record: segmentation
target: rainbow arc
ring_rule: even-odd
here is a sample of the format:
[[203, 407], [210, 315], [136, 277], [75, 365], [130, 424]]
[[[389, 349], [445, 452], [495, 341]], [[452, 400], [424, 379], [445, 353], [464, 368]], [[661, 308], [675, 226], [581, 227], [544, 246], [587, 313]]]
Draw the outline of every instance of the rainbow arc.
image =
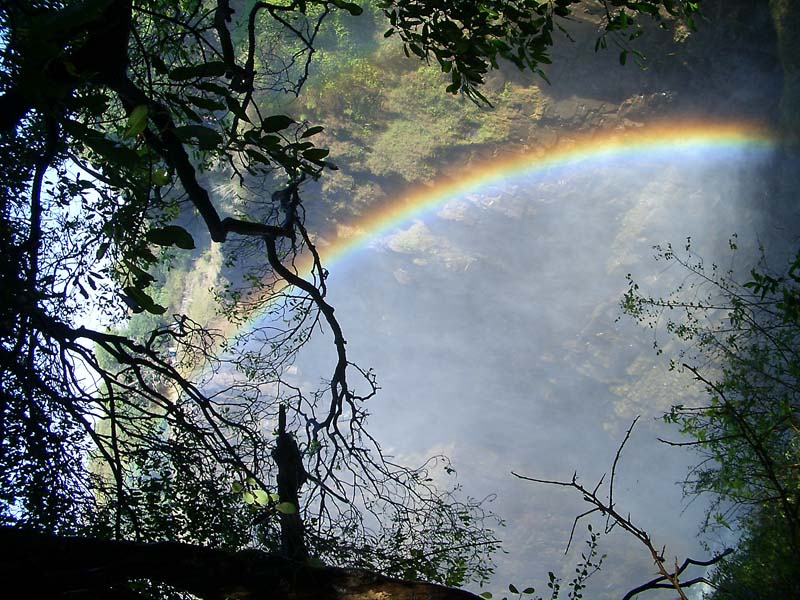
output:
[[[628, 159], [667, 154], [678, 161], [683, 156], [710, 159], [722, 153], [733, 150], [772, 151], [776, 146], [776, 136], [763, 127], [745, 122], [712, 123], [699, 121], [668, 121], [630, 130], [597, 131], [574, 136], [545, 151], [540, 150], [504, 157], [471, 166], [462, 172], [449, 172], [446, 179], [431, 185], [423, 185], [376, 208], [341, 230], [346, 233], [318, 248], [324, 266], [329, 269], [372, 243], [415, 220], [424, 219], [437, 211], [447, 203], [467, 194], [478, 194], [487, 187], [500, 185], [507, 181], [554, 172], [563, 173], [589, 165], [596, 167]], [[248, 319], [245, 325], [238, 328], [239, 333], [260, 320], [268, 310], [268, 305]], [[297, 262], [301, 275], [311, 269], [311, 259], [301, 260]]]

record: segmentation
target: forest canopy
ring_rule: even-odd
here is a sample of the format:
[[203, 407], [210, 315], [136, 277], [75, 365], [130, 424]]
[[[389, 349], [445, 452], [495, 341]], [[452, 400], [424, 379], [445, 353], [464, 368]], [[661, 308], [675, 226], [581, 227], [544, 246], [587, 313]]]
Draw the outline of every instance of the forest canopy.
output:
[[[229, 551], [252, 548], [295, 561], [362, 568], [391, 576], [457, 585], [489, 578], [492, 552], [499, 544], [483, 504], [437, 488], [432, 471], [452, 471], [442, 457], [415, 469], [390, 462], [365, 427], [366, 403], [378, 390], [374, 373], [350, 362], [344, 333], [326, 296], [326, 271], [306, 223], [303, 184], [336, 169], [336, 158], [313, 141], [326, 126], [268, 110], [270, 93], [297, 93], [312, 82], [314, 56], [322, 27], [332, 17], [373, 18], [384, 24], [386, 37], [399, 37], [406, 56], [434, 63], [450, 80], [440, 93], [461, 94], [478, 103], [488, 103], [481, 89], [488, 72], [505, 64], [539, 73], [564, 22], [584, 2], [399, 0], [360, 4], [341, 1], [248, 2], [183, 0], [84, 0], [76, 2], [11, 2], [0, 8], [0, 119], [2, 226], [0, 237], [0, 437], [0, 521], [4, 527], [91, 539], [190, 543]], [[169, 314], [157, 284], [193, 247], [221, 244], [226, 264], [245, 263], [243, 283], [230, 286], [221, 297], [225, 318], [240, 323], [259, 310], [274, 320], [236, 341], [182, 313]], [[693, 26], [700, 2], [604, 0], [597, 48], [615, 45], [624, 64], [643, 30], [640, 21]], [[285, 380], [285, 370], [313, 331], [323, 325], [332, 333], [331, 374], [324, 387], [311, 395]], [[252, 191], [260, 202], [250, 205], [219, 196], [215, 180], [220, 173]], [[128, 327], [132, 313], [151, 316], [137, 329]], [[309, 270], [300, 269], [299, 255], [311, 257]]]

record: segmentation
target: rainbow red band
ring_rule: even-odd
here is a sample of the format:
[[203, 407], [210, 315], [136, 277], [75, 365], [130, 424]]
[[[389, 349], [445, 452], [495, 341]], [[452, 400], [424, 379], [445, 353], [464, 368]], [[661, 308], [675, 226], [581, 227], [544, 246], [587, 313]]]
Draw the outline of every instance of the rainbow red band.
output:
[[[625, 130], [598, 131], [575, 135], [565, 134], [561, 141], [549, 149], [540, 149], [496, 159], [471, 166], [463, 172], [448, 173], [445, 181], [422, 186], [375, 209], [339, 230], [339, 235], [332, 240], [319, 241], [318, 246], [324, 266], [330, 269], [350, 254], [399, 229], [412, 220], [422, 218], [462, 195], [477, 192], [484, 186], [497, 185], [507, 180], [544, 174], [555, 169], [577, 168], [588, 162], [598, 163], [665, 152], [679, 159], [682, 153], [712, 153], [719, 150], [736, 149], [770, 150], [776, 147], [776, 137], [766, 129], [750, 123], [714, 123], [691, 121], [671, 121]], [[262, 317], [269, 308], [269, 304], [249, 318], [246, 324], [238, 328], [237, 332], [244, 332]], [[296, 262], [302, 276], [312, 268], [310, 258], [302, 259]]]

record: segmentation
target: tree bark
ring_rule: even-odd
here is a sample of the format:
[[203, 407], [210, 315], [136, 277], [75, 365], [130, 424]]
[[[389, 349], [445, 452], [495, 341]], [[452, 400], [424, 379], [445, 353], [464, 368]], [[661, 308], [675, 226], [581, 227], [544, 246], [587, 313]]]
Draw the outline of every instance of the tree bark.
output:
[[297, 561], [305, 561], [308, 557], [307, 550], [304, 539], [304, 527], [299, 511], [300, 504], [299, 499], [300, 488], [306, 483], [306, 475], [301, 454], [293, 435], [286, 431], [286, 415], [285, 406], [281, 404], [279, 410], [279, 422], [276, 446], [272, 454], [278, 468], [277, 483], [279, 499], [281, 503], [288, 503], [294, 506], [294, 512], [287, 513], [281, 512], [279, 516], [281, 528], [281, 545], [284, 556]]
[[208, 600], [215, 600], [229, 597], [241, 600], [481, 600], [467, 591], [427, 583], [397, 580], [373, 572], [335, 567], [315, 567], [280, 556], [255, 550], [231, 551], [174, 542], [141, 543], [58, 536], [3, 527], [0, 531], [0, 573], [6, 593], [15, 588], [23, 591], [27, 600], [66, 598], [73, 600], [102, 597], [126, 597], [127, 582], [142, 580], [166, 584]]

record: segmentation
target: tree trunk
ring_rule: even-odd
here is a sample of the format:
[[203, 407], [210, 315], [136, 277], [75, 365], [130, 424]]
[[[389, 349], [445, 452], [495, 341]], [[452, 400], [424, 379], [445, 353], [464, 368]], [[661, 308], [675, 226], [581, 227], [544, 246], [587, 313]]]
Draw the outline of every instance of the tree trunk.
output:
[[103, 597], [110, 598], [129, 597], [127, 584], [134, 580], [147, 580], [168, 585], [207, 600], [230, 598], [243, 600], [481, 600], [467, 591], [427, 583], [396, 580], [373, 572], [333, 567], [314, 567], [279, 556], [253, 550], [235, 552], [174, 542], [140, 543], [59, 536], [0, 527], [0, 573], [5, 594], [16, 597], [12, 590], [20, 590], [26, 600], [65, 598], [72, 600]]
[[300, 506], [299, 497], [300, 489], [307, 481], [301, 454], [293, 435], [286, 431], [286, 421], [285, 406], [281, 404], [279, 410], [279, 418], [278, 435], [275, 448], [272, 454], [278, 468], [277, 485], [280, 502], [291, 504], [294, 508], [293, 512], [281, 512], [279, 516], [281, 529], [281, 541], [282, 551], [285, 557], [301, 562], [307, 559], [308, 555], [304, 539], [304, 529], [299, 510]]

